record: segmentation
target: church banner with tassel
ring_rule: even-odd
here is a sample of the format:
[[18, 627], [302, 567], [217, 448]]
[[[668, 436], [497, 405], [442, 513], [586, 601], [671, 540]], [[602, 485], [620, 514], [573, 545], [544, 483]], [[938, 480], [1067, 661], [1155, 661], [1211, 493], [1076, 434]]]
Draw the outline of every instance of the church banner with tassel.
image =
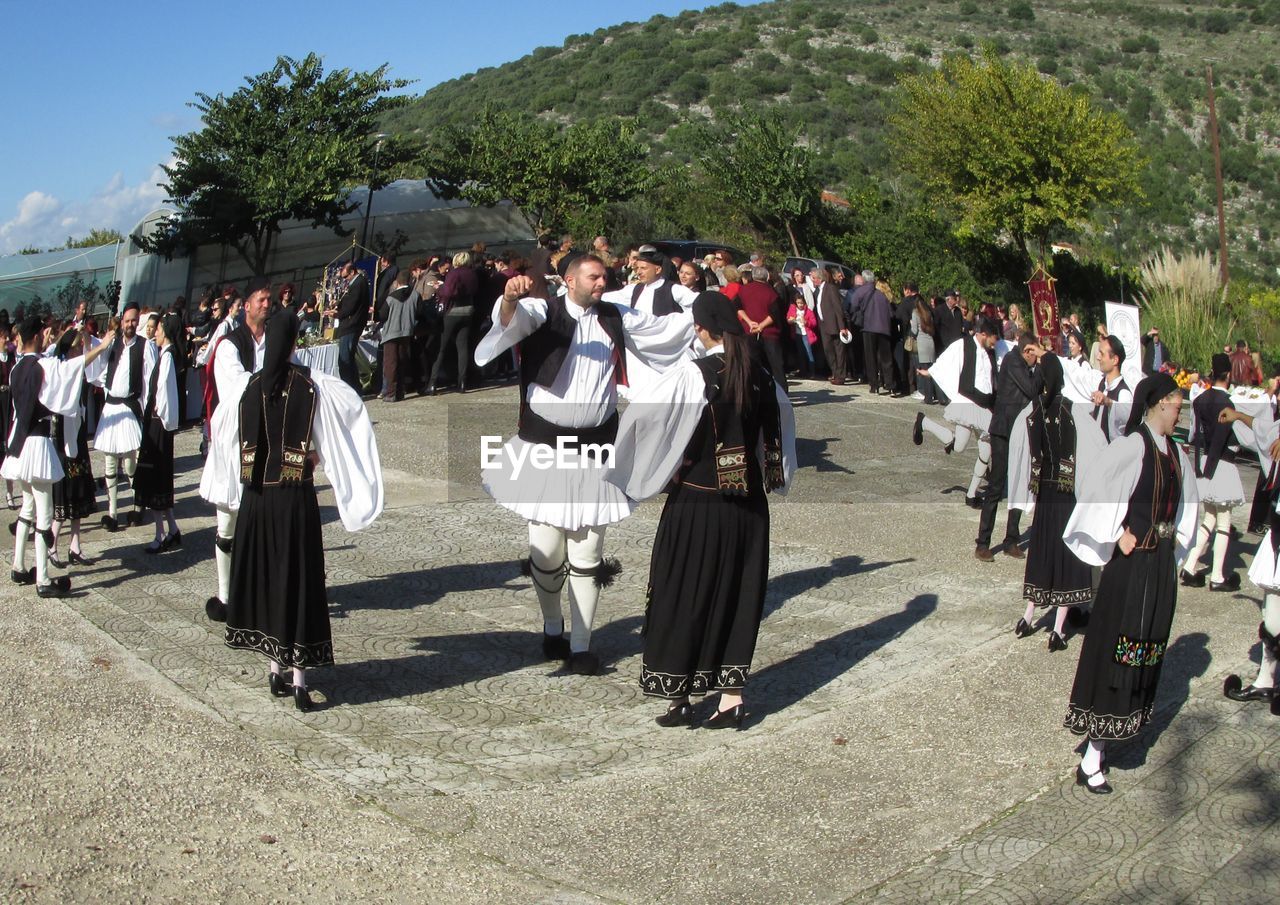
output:
[[1037, 266], [1036, 270], [1027, 284], [1029, 292], [1033, 317], [1033, 326], [1035, 334], [1038, 339], [1057, 336], [1059, 332], [1058, 303], [1056, 297], [1055, 280], [1041, 266]]

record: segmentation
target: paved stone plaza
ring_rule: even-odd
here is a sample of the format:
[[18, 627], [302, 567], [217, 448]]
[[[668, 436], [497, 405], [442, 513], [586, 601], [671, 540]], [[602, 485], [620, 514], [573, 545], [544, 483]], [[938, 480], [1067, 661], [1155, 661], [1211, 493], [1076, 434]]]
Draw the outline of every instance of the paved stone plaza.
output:
[[771, 583], [742, 734], [658, 729], [651, 720], [663, 707], [636, 687], [649, 550], [661, 505], [655, 500], [609, 532], [605, 547], [626, 569], [602, 598], [594, 644], [606, 665], [600, 677], [576, 677], [540, 659], [538, 604], [516, 561], [526, 552], [524, 523], [492, 504], [478, 488], [479, 436], [512, 431], [514, 388], [372, 405], [386, 472], [388, 511], [369, 531], [346, 535], [326, 492], [321, 495], [337, 665], [310, 678], [322, 708], [306, 716], [267, 694], [263, 659], [225, 648], [202, 603], [214, 590], [211, 511], [194, 497], [199, 462], [193, 430], [177, 438], [183, 550], [156, 558], [141, 554], [150, 529], [85, 537], [99, 564], [75, 573], [76, 597], [46, 602], [11, 586], [0, 594], [0, 619], [6, 626], [0, 737], [0, 886], [16, 901], [88, 900], [698, 902], [1274, 902], [1280, 894], [1280, 718], [1220, 696], [1223, 676], [1257, 669], [1257, 593], [1182, 592], [1153, 729], [1112, 753], [1114, 795], [1099, 799], [1074, 785], [1075, 740], [1060, 724], [1080, 644], [1049, 655], [1044, 634], [1016, 640], [1023, 563], [1001, 556], [989, 565], [972, 559], [976, 514], [962, 505], [972, 457], [909, 444], [914, 406], [806, 382], [796, 392], [801, 470], [791, 496], [772, 500]]

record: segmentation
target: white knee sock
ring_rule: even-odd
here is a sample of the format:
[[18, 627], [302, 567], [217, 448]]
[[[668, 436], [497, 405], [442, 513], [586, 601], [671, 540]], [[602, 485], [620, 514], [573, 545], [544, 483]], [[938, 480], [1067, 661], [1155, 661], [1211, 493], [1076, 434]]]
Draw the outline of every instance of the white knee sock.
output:
[[954, 452], [965, 452], [973, 434], [968, 427], [958, 426], [954, 430]]
[[955, 435], [951, 430], [927, 417], [922, 420], [921, 425], [922, 429], [926, 431], [938, 439], [944, 446], [950, 443], [955, 439]]
[[23, 482], [18, 482], [22, 501], [17, 522], [15, 526], [15, 540], [13, 564], [12, 569], [19, 572], [25, 572], [25, 558], [29, 527], [35, 523], [35, 502], [30, 485]]
[[138, 509], [138, 502], [136, 496], [133, 492], [133, 483], [136, 472], [137, 458], [137, 453], [133, 452], [122, 457], [122, 462], [124, 467], [124, 471], [129, 480], [132, 498], [132, 504], [135, 510]]
[[565, 533], [562, 529], [543, 523], [529, 522], [531, 576], [543, 617], [545, 634], [554, 636], [562, 634], [564, 626], [561, 593], [565, 582], [566, 542]]
[[238, 511], [220, 508], [216, 509], [217, 523], [215, 541], [215, 558], [218, 580], [218, 597], [225, 606], [229, 601], [231, 570], [231, 553], [229, 549], [224, 551], [219, 541], [229, 547], [234, 535]]
[[1183, 569], [1193, 576], [1200, 572], [1200, 560], [1207, 549], [1213, 534], [1217, 519], [1215, 511], [1207, 505], [1197, 530], [1193, 547], [1188, 556]]
[[50, 527], [52, 519], [52, 484], [47, 482], [31, 485], [31, 493], [34, 501], [36, 533], [35, 538], [37, 585], [45, 585], [49, 583], [48, 566], [49, 545], [45, 531]]
[[118, 518], [118, 492], [117, 481], [119, 469], [119, 457], [106, 453], [104, 463], [104, 475], [107, 487], [108, 503], [108, 514], [113, 520]]
[[588, 651], [600, 589], [596, 581], [595, 569], [601, 564], [604, 538], [604, 526], [581, 529], [567, 536], [567, 549], [570, 572], [568, 581], [571, 618], [570, 650], [574, 653]]
[[[1259, 688], [1270, 688], [1275, 686], [1277, 659], [1271, 651], [1267, 641], [1263, 638], [1262, 645], [1261, 663], [1257, 677], [1252, 684]], [[1275, 637], [1280, 637], [1280, 595], [1268, 593], [1264, 597], [1262, 616], [1262, 623], [1268, 633]]]
[[978, 443], [977, 454], [970, 483], [966, 493], [967, 497], [972, 498], [977, 495], [979, 486], [988, 469], [991, 455], [990, 441], [984, 438], [980, 438]]
[[1081, 768], [1088, 775], [1098, 774], [1101, 768], [1105, 749], [1105, 742], [1091, 740], [1087, 745], [1081, 761]]
[[1219, 583], [1225, 581], [1224, 569], [1230, 540], [1231, 520], [1231, 509], [1221, 509], [1218, 514], [1215, 529], [1213, 549], [1213, 565], [1210, 580]]

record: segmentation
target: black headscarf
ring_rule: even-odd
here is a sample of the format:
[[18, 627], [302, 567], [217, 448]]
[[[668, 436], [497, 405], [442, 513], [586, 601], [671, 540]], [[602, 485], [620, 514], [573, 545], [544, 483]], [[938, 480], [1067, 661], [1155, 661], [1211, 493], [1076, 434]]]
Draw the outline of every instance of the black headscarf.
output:
[[261, 374], [261, 384], [264, 394], [277, 395], [282, 392], [289, 373], [290, 363], [295, 348], [299, 327], [297, 318], [292, 311], [282, 309], [267, 319], [265, 330], [265, 345], [264, 362]]
[[1213, 381], [1225, 380], [1229, 378], [1232, 370], [1231, 359], [1227, 354], [1221, 353], [1217, 353], [1212, 356], [1212, 361], [1211, 368]]
[[1060, 358], [1056, 355], [1046, 354], [1040, 358], [1039, 367], [1043, 383], [1043, 391], [1044, 405], [1046, 409], [1056, 403], [1061, 396], [1065, 383], [1065, 377]]
[[709, 291], [701, 294], [696, 298], [693, 307], [694, 323], [716, 336], [731, 335], [745, 335], [742, 325], [737, 316], [737, 311], [732, 301], [719, 292]]
[[171, 313], [163, 316], [160, 321], [166, 340], [172, 348], [175, 361], [183, 359], [185, 350], [185, 338], [183, 328], [182, 319], [179, 314]]
[[1164, 373], [1156, 373], [1144, 378], [1135, 389], [1131, 412], [1126, 428], [1126, 435], [1135, 432], [1141, 425], [1149, 409], [1167, 396], [1180, 389], [1173, 377]]

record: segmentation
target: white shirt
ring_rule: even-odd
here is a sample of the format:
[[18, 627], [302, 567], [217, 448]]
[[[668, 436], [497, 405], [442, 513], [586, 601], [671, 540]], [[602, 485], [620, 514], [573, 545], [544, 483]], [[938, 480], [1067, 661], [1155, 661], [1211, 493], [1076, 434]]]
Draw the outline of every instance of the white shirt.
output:
[[[1100, 424], [1104, 424], [1104, 419], [1108, 419], [1109, 438], [1113, 441], [1124, 435], [1131, 409], [1133, 398], [1132, 390], [1127, 386], [1119, 392], [1117, 399], [1109, 405], [1104, 404], [1100, 406], [1096, 420]], [[1110, 393], [1116, 386], [1124, 377], [1119, 375], [1115, 380], [1108, 380], [1103, 376], [1103, 392]]]
[[214, 353], [214, 377], [220, 405], [224, 400], [236, 401], [251, 375], [262, 369], [265, 353], [265, 329], [261, 338], [254, 340], [254, 364], [252, 373], [245, 371], [237, 348], [232, 342], [221, 342]]
[[[571, 301], [565, 301], [566, 311], [578, 324], [564, 363], [551, 387], [529, 384], [526, 400], [535, 414], [555, 424], [566, 427], [593, 427], [601, 424], [613, 414], [617, 406], [614, 345], [601, 324], [595, 306], [584, 308]], [[617, 304], [621, 316], [627, 350], [660, 371], [683, 359], [694, 337], [692, 315], [686, 312], [665, 317], [657, 317]], [[547, 319], [547, 301], [525, 297], [518, 302], [510, 322], [504, 329], [500, 320], [502, 300], [496, 301], [492, 314], [492, 327], [477, 347], [474, 360], [481, 367], [537, 330]]]
[[128, 395], [130, 384], [131, 355], [130, 351], [135, 343], [145, 343], [142, 359], [144, 376], [148, 371], [149, 367], [155, 363], [156, 347], [142, 336], [136, 333], [132, 341], [125, 343], [122, 339], [118, 341], [120, 345], [119, 358], [111, 385], [106, 387], [106, 374], [109, 357], [114, 354], [114, 349], [101, 356], [86, 370], [86, 380], [105, 389], [108, 395], [120, 398]]
[[[639, 312], [649, 315], [653, 315], [653, 301], [656, 290], [666, 284], [666, 280], [660, 278], [649, 284], [633, 284], [620, 289], [607, 292], [602, 296], [602, 300], [630, 307]], [[697, 293], [680, 284], [671, 284], [673, 298], [685, 311], [690, 310], [697, 297]], [[639, 295], [633, 304], [632, 299], [636, 285], [642, 287]]]

